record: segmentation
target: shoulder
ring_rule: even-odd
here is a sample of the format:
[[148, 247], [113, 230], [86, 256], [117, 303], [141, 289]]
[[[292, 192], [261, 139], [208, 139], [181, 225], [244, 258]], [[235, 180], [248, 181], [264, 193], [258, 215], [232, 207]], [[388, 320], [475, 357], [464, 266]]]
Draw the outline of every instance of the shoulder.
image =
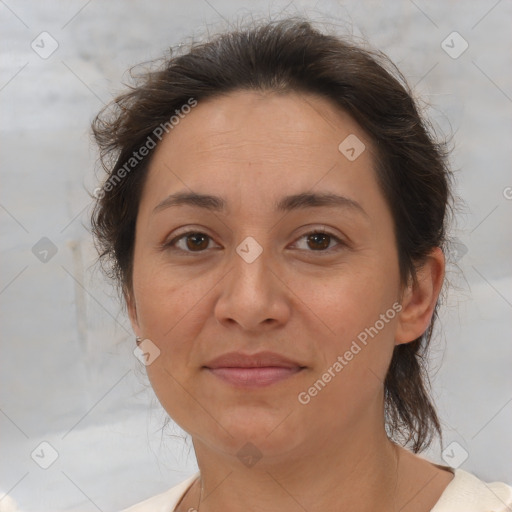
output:
[[458, 469], [454, 471], [455, 476], [446, 488], [431, 512], [509, 512], [512, 508], [512, 487], [506, 483], [500, 482], [487, 483], [471, 473]]
[[199, 471], [197, 473], [183, 481], [177, 485], [164, 492], [154, 496], [121, 511], [122, 512], [173, 512], [175, 507], [199, 475]]

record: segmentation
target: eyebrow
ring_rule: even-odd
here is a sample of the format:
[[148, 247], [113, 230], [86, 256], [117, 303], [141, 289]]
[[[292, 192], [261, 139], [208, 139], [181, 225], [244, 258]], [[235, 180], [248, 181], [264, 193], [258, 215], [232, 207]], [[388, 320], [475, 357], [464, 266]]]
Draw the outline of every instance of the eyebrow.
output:
[[[305, 192], [297, 194], [286, 196], [275, 202], [274, 207], [277, 212], [287, 212], [291, 211], [317, 207], [334, 207], [348, 210], [352, 210], [368, 217], [367, 213], [358, 202], [347, 197], [331, 193], [309, 193]], [[221, 197], [193, 192], [178, 192], [168, 196], [155, 207], [152, 214], [154, 214], [171, 207], [188, 206], [196, 207], [208, 210], [214, 212], [225, 213], [227, 209], [227, 201]]]

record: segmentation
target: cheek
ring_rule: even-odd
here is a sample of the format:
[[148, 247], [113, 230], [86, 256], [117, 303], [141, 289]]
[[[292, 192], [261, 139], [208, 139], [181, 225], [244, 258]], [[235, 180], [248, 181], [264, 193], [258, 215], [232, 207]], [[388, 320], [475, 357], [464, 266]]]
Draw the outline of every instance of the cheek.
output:
[[367, 413], [371, 404], [380, 399], [384, 386], [384, 382], [394, 348], [394, 334], [397, 312], [392, 303], [383, 308], [367, 299], [361, 302], [352, 295], [339, 303], [339, 307], [333, 308], [330, 312], [331, 324], [337, 335], [328, 339], [319, 339], [317, 343], [317, 351], [322, 353], [322, 361], [308, 379], [301, 391], [300, 404], [309, 399], [315, 413], [337, 418], [340, 414], [348, 421], [355, 416], [363, 415]]
[[[135, 295], [137, 299], [137, 307], [138, 319], [145, 336], [153, 336], [156, 341], [160, 341], [168, 335], [172, 333], [186, 315], [193, 311], [194, 307], [198, 302], [201, 294], [200, 283], [186, 278], [182, 272], [162, 264], [154, 259], [143, 256], [135, 261], [133, 283]], [[202, 285], [202, 295], [204, 295], [205, 285]]]
[[398, 289], [393, 271], [383, 272], [378, 264], [357, 271], [353, 270], [328, 281], [319, 286], [304, 283], [300, 295], [309, 297], [308, 303], [318, 319], [317, 323], [327, 335], [316, 338], [316, 352], [321, 355], [321, 363], [314, 376], [329, 378], [325, 373], [331, 368], [331, 373], [344, 376], [333, 387], [346, 396], [358, 396], [361, 392], [358, 387], [368, 385], [372, 390], [381, 386], [386, 374], [395, 344], [394, 335], [400, 306], [397, 301]]
[[187, 370], [192, 356], [190, 340], [198, 336], [201, 323], [197, 317], [201, 312], [200, 291], [196, 286], [184, 281], [175, 272], [171, 273], [158, 267], [141, 264], [136, 269], [134, 273], [134, 291], [137, 303], [137, 316], [142, 335], [156, 345], [160, 353], [158, 359], [151, 365], [147, 367], [148, 376], [156, 381], [170, 378], [167, 371], [181, 381], [187, 378]]
[[[177, 272], [163, 271], [161, 267], [153, 269], [141, 265], [134, 275], [134, 288], [137, 299], [137, 309], [139, 321], [144, 337], [149, 339], [158, 347], [159, 355], [146, 369], [152, 388], [164, 408], [178, 425], [189, 432], [195, 431], [192, 427], [199, 417], [206, 421], [204, 412], [198, 404], [191, 399], [190, 392], [195, 389], [195, 381], [198, 369], [194, 367], [194, 345], [191, 341], [199, 336], [202, 322], [199, 317], [204, 304], [199, 300], [206, 294], [199, 282], [195, 284], [183, 279]], [[214, 425], [207, 424], [213, 429]]]
[[[366, 328], [373, 326], [386, 311], [391, 308], [398, 296], [396, 284], [391, 272], [382, 272], [378, 265], [368, 265], [358, 267], [352, 266], [330, 275], [324, 273], [323, 277], [307, 279], [300, 275], [288, 282], [295, 295], [314, 313], [318, 322], [326, 326], [322, 331], [336, 339], [346, 342], [355, 337]], [[385, 329], [379, 324], [379, 330], [388, 331], [392, 320], [397, 316], [392, 309], [386, 318]]]

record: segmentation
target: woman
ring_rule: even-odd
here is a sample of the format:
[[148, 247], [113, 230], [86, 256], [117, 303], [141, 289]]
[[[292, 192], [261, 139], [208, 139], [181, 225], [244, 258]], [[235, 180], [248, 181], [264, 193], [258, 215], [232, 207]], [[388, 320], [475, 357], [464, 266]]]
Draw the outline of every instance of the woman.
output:
[[422, 370], [422, 358], [429, 343], [444, 277], [447, 217], [451, 203], [451, 180], [443, 146], [433, 140], [402, 78], [386, 58], [315, 30], [307, 21], [290, 19], [221, 35], [169, 59], [163, 69], [146, 75], [144, 82], [116, 100], [114, 115], [100, 114], [92, 125], [108, 177], [99, 189], [92, 223], [101, 257], [120, 286], [152, 388], [170, 417], [191, 435], [200, 472], [166, 492], [132, 507], [127, 511], [278, 511], [372, 510], [409, 512], [504, 511], [512, 504], [512, 488], [504, 483], [486, 484], [470, 473], [431, 463], [418, 455], [441, 430]]

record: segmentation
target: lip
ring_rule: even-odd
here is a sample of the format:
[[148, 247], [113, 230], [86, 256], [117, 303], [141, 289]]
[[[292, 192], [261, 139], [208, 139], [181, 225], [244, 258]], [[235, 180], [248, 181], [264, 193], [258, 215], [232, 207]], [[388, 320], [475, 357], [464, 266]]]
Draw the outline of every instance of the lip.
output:
[[271, 385], [288, 378], [303, 370], [306, 367], [299, 363], [273, 352], [264, 351], [250, 355], [237, 352], [228, 353], [214, 359], [207, 363], [204, 367], [208, 371], [215, 376], [237, 387], [250, 388], [256, 388]]

